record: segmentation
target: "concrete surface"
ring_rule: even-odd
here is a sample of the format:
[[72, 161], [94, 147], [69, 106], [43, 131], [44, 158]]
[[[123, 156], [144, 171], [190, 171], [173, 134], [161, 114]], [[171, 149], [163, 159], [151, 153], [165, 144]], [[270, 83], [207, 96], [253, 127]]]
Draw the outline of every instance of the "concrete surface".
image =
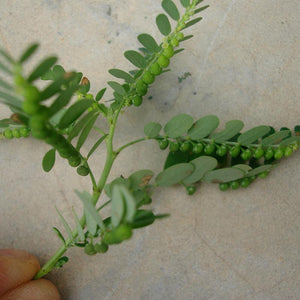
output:
[[[53, 272], [49, 277], [58, 286], [63, 299], [79, 300], [84, 299], [259, 299], [300, 299], [299, 234], [299, 170], [300, 154], [298, 153], [282, 163], [267, 179], [258, 181], [246, 190], [220, 192], [216, 185], [203, 184], [193, 197], [188, 197], [181, 187], [156, 190], [153, 196], [155, 212], [171, 214], [171, 218], [156, 222], [153, 226], [136, 232], [130, 241], [111, 248], [107, 254], [90, 257], [83, 255], [82, 250], [76, 248], [69, 251], [70, 262], [61, 270]], [[203, 13], [204, 20], [187, 31], [196, 37], [184, 43], [187, 50], [171, 62], [172, 72], [166, 74], [149, 90], [154, 99], [145, 103], [139, 110], [132, 108], [121, 116], [116, 139], [118, 145], [141, 136], [145, 122], [167, 119], [180, 112], [191, 113], [195, 118], [209, 114], [217, 114], [221, 120], [221, 126], [230, 119], [242, 119], [248, 128], [260, 124], [271, 125], [278, 129], [283, 126], [292, 127], [300, 122], [300, 71], [300, 23], [299, 19], [300, 7], [298, 0], [275, 1], [224, 0], [220, 1], [206, 1], [212, 7]], [[81, 70], [90, 80], [94, 93], [113, 78], [106, 71], [111, 67], [131, 68], [123, 56], [124, 50], [138, 48], [137, 34], [148, 31], [159, 40], [160, 36], [154, 24], [155, 16], [161, 11], [160, 1], [142, 0], [80, 0], [32, 0], [0, 0], [0, 43], [15, 56], [31, 41], [40, 41], [42, 46], [38, 58], [50, 53], [57, 53], [64, 68]], [[32, 139], [0, 141], [0, 187], [1, 199], [0, 206], [1, 246], [27, 249], [45, 262], [60, 244], [51, 230], [52, 226], [62, 227], [55, 210], [55, 205], [71, 220], [71, 206], [81, 211], [81, 205], [72, 190], [90, 189], [88, 178], [79, 178], [63, 159], [59, 159], [53, 171], [47, 175], [41, 171], [41, 159], [49, 146]], [[111, 179], [122, 174], [126, 176], [139, 168], [152, 168], [156, 173], [160, 171], [166, 154], [158, 150], [153, 141], [125, 150], [112, 169]], [[94, 157], [93, 166], [100, 171], [103, 165], [105, 152], [102, 147]], [[177, 79], [185, 72], [190, 72], [192, 76], [178, 85]], [[0, 118], [7, 116], [8, 110], [0, 105]], [[88, 151], [96, 132], [83, 150]], [[104, 122], [99, 120], [98, 125], [105, 128]]]

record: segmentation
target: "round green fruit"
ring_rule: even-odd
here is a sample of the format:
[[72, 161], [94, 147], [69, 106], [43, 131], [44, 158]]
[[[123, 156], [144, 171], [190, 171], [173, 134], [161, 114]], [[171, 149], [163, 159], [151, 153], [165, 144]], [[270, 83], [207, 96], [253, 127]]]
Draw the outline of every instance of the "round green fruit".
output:
[[254, 158], [259, 159], [262, 157], [263, 157], [264, 153], [264, 150], [261, 148], [257, 148], [254, 152]]
[[103, 241], [104, 243], [109, 245], [114, 244], [118, 244], [122, 242], [122, 239], [121, 239], [117, 237], [114, 230], [106, 232], [105, 232], [103, 236]]
[[4, 137], [8, 139], [12, 139], [13, 138], [13, 134], [11, 130], [10, 129], [6, 129], [4, 132]]
[[204, 153], [208, 155], [214, 154], [212, 153], [214, 152], [216, 147], [215, 144], [211, 143], [212, 144], [207, 144], [204, 148]]
[[47, 128], [39, 129], [32, 128], [31, 131], [32, 136], [38, 139], [45, 139], [49, 134], [49, 130], [48, 132]]
[[109, 246], [107, 244], [103, 243], [99, 244], [95, 244], [94, 248], [96, 252], [101, 253], [106, 253], [108, 250]]
[[188, 141], [184, 141], [180, 146], [180, 150], [181, 152], [185, 152], [189, 151], [190, 147], [190, 143]]
[[228, 190], [229, 186], [229, 184], [227, 183], [221, 183], [219, 184], [219, 188], [221, 191], [225, 191]]
[[88, 255], [93, 255], [97, 253], [93, 244], [86, 244], [84, 248], [84, 252]]
[[148, 88], [146, 84], [144, 83], [142, 79], [138, 79], [140, 80], [137, 80], [136, 85], [135, 85], [137, 93], [142, 96], [146, 95], [148, 90]]
[[158, 64], [163, 68], [165, 68], [169, 66], [170, 62], [170, 61], [166, 56], [162, 55], [160, 55], [157, 61]]
[[122, 241], [125, 240], [129, 239], [132, 235], [132, 230], [130, 226], [123, 224], [122, 224], [118, 226], [118, 227], [114, 229], [114, 233], [116, 238], [122, 240]]
[[37, 115], [32, 116], [29, 121], [29, 127], [33, 129], [44, 129], [46, 126], [47, 117], [42, 114], [35, 114]]
[[169, 149], [171, 152], [175, 152], [179, 150], [179, 143], [177, 142], [170, 142], [169, 145]]
[[140, 106], [142, 104], [143, 100], [144, 99], [140, 96], [136, 95], [132, 98], [132, 102], [134, 106]]
[[277, 149], [274, 154], [274, 158], [277, 160], [281, 159], [283, 157], [284, 153], [282, 149]]
[[169, 59], [170, 58], [174, 56], [174, 50], [172, 45], [168, 45], [168, 47], [163, 50], [163, 55], [167, 58]]
[[273, 157], [274, 153], [272, 149], [270, 148], [268, 149], [267, 150], [264, 155], [265, 159], [268, 160], [269, 160]]
[[291, 156], [293, 152], [293, 149], [289, 147], [287, 147], [284, 152], [284, 156], [287, 157]]
[[149, 70], [151, 74], [153, 74], [155, 76], [160, 75], [162, 71], [162, 69], [158, 63], [153, 63], [155, 64], [152, 64]]
[[240, 185], [238, 181], [233, 181], [230, 183], [230, 187], [234, 190], [238, 189]]
[[250, 159], [252, 155], [252, 153], [250, 149], [247, 149], [243, 151], [242, 150], [241, 157], [244, 161], [245, 159], [245, 161]]
[[229, 152], [232, 157], [236, 158], [240, 153], [240, 147], [238, 146], [233, 146], [235, 147], [231, 148], [230, 152]]
[[77, 173], [82, 176], [87, 176], [89, 173], [89, 169], [87, 167], [83, 166], [79, 166], [77, 169]]
[[40, 94], [38, 89], [34, 86], [29, 86], [31, 85], [27, 86], [26, 86], [23, 91], [23, 96], [25, 100], [31, 103], [38, 103], [40, 98]]
[[186, 189], [187, 194], [189, 195], [193, 195], [194, 194], [196, 190], [195, 186], [187, 186]]
[[20, 135], [23, 137], [28, 137], [29, 135], [29, 130], [26, 128], [21, 128], [20, 131]]
[[148, 85], [153, 83], [155, 79], [155, 78], [149, 71], [145, 71], [142, 77], [143, 82]]
[[176, 36], [176, 37], [178, 41], [182, 41], [184, 37], [184, 34], [182, 32], [178, 32]]
[[35, 114], [39, 111], [40, 107], [39, 104], [32, 103], [27, 101], [23, 101], [22, 106], [23, 111], [28, 114], [30, 115], [34, 115]]
[[177, 47], [179, 44], [179, 42], [177, 38], [176, 37], [172, 38], [171, 43], [171, 44], [173, 47]]
[[258, 173], [258, 177], [263, 179], [264, 178], [265, 178], [269, 175], [269, 171], [264, 171], [266, 172], [263, 172], [259, 174]]
[[13, 129], [12, 131], [13, 137], [18, 138], [20, 138], [21, 137], [20, 132], [18, 129]]
[[227, 153], [227, 147], [224, 145], [222, 145], [217, 149], [216, 154], [221, 157], [225, 156]]
[[240, 186], [244, 188], [248, 187], [250, 183], [250, 180], [247, 178], [243, 178], [240, 183]]
[[68, 160], [69, 165], [72, 167], [77, 167], [81, 164], [81, 160], [80, 156], [70, 156]]
[[169, 143], [168, 139], [162, 139], [164, 140], [160, 140], [158, 141], [159, 145], [159, 148], [162, 150], [164, 150], [168, 147]]
[[192, 150], [192, 152], [196, 154], [200, 154], [203, 150], [204, 147], [202, 143], [196, 143], [198, 144], [194, 144]]

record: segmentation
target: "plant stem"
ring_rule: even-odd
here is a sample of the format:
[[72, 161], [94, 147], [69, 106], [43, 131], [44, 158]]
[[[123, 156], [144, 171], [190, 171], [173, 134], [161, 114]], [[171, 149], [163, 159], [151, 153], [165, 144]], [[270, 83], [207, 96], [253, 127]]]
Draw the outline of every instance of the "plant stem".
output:
[[116, 154], [118, 155], [121, 151], [130, 146], [143, 141], [148, 140], [148, 138], [146, 137], [142, 138], [141, 138], [133, 141], [122, 146], [116, 150]]

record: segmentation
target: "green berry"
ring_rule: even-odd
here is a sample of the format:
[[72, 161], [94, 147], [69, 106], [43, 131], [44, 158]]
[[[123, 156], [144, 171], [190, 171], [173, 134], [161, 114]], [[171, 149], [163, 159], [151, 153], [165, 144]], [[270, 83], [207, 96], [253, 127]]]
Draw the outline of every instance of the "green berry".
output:
[[196, 190], [195, 186], [187, 186], [186, 189], [187, 194], [189, 195], [193, 195], [194, 194]]
[[106, 253], [108, 250], [109, 246], [107, 244], [103, 243], [99, 244], [95, 244], [94, 248], [96, 252], [101, 253]]
[[136, 95], [132, 98], [132, 102], [134, 106], [140, 106], [142, 104], [143, 100], [143, 98], [141, 96], [137, 95]]
[[12, 131], [13, 137], [18, 138], [20, 138], [21, 134], [20, 136], [20, 131], [17, 129], [13, 129]]
[[190, 143], [188, 141], [184, 141], [180, 146], [180, 151], [183, 152], [187, 152], [190, 148]]
[[238, 181], [233, 181], [230, 183], [230, 187], [234, 190], [238, 189], [239, 187], [240, 186]]
[[254, 157], [257, 159], [261, 159], [259, 158], [263, 157], [264, 153], [264, 150], [261, 148], [257, 148], [254, 152]]
[[250, 180], [247, 178], [243, 178], [240, 183], [240, 186], [244, 188], [248, 187], [250, 183]]
[[171, 44], [173, 47], [177, 47], [179, 44], [179, 42], [177, 38], [176, 37], [172, 38], [171, 43]]
[[254, 175], [249, 177], [248, 177], [251, 184], [256, 178], [256, 176]]
[[221, 145], [217, 150], [216, 153], [218, 156], [222, 156], [221, 157], [226, 155], [227, 151], [227, 147], [225, 145]]
[[175, 152], [179, 150], [179, 143], [177, 142], [170, 142], [169, 145], [169, 149], [171, 152]]
[[265, 159], [268, 160], [269, 160], [273, 157], [274, 153], [272, 149], [270, 148], [268, 149], [267, 150], [264, 155]]
[[164, 150], [168, 147], [169, 143], [168, 139], [162, 139], [164, 140], [160, 140], [158, 141], [160, 149], [163, 150]]
[[282, 149], [277, 149], [274, 154], [274, 158], [277, 160], [281, 159], [283, 157], [284, 153]]
[[14, 82], [17, 87], [21, 87], [24, 88], [26, 85], [26, 81], [22, 75], [18, 74], [14, 76]]
[[23, 111], [28, 114], [30, 115], [34, 115], [35, 114], [39, 111], [40, 107], [38, 104], [32, 103], [28, 101], [23, 101], [22, 106]]
[[138, 94], [142, 96], [146, 95], [148, 90], [148, 88], [146, 84], [144, 83], [142, 79], [141, 79], [137, 80], [137, 81], [135, 86]]
[[10, 139], [14, 138], [13, 137], [13, 134], [11, 130], [10, 129], [6, 129], [4, 132], [4, 134], [5, 138]]
[[32, 136], [38, 139], [45, 139], [49, 134], [49, 130], [47, 128], [39, 129], [32, 128], [31, 131]]
[[118, 227], [114, 229], [114, 233], [116, 238], [122, 240], [122, 241], [125, 240], [129, 239], [132, 235], [132, 230], [130, 226], [123, 224], [122, 224], [118, 226]]
[[122, 242], [122, 241], [123, 240], [116, 236], [116, 235], [114, 230], [106, 232], [105, 232], [103, 236], [103, 242], [108, 245], [114, 244], [118, 244]]
[[209, 155], [213, 154], [213, 151], [214, 153], [216, 147], [215, 144], [211, 143], [212, 144], [207, 144], [204, 148], [204, 150], [205, 154]]
[[168, 47], [163, 50], [163, 54], [166, 58], [170, 58], [174, 56], [174, 50], [172, 45], [168, 45]]
[[23, 96], [25, 100], [33, 104], [33, 103], [37, 104], [39, 102], [40, 96], [39, 90], [34, 86], [26, 86], [23, 91]]
[[203, 150], [204, 147], [202, 143], [196, 143], [198, 144], [194, 144], [192, 150], [192, 152], [196, 154], [200, 154]]
[[68, 160], [70, 166], [73, 167], [78, 167], [80, 165], [81, 161], [81, 160], [80, 156], [70, 156]]
[[86, 244], [84, 248], [84, 252], [88, 255], [93, 255], [97, 253], [93, 244]]
[[240, 147], [238, 146], [233, 146], [235, 147], [231, 148], [230, 152], [229, 152], [231, 156], [235, 158], [238, 157], [239, 153], [240, 155]]
[[143, 82], [148, 85], [153, 83], [155, 79], [155, 78], [149, 71], [145, 71], [142, 77]]
[[83, 166], [79, 166], [77, 169], [77, 173], [82, 176], [87, 176], [89, 173], [89, 169], [87, 167]]
[[30, 128], [35, 129], [44, 129], [46, 126], [46, 122], [47, 118], [42, 114], [36, 114], [30, 118], [29, 123]]
[[162, 70], [162, 69], [158, 63], [153, 63], [155, 64], [152, 64], [149, 70], [151, 74], [155, 75], [156, 76], [161, 74]]
[[158, 64], [163, 68], [165, 68], [169, 66], [170, 62], [170, 61], [166, 56], [162, 55], [160, 55], [157, 61]]
[[243, 150], [241, 154], [241, 158], [246, 161], [247, 160], [249, 160], [251, 158], [252, 154], [251, 150], [249, 149], [245, 149], [247, 150]]
[[228, 190], [229, 186], [229, 184], [227, 183], [221, 183], [219, 184], [219, 188], [221, 191], [225, 191]]
[[184, 34], [182, 32], [178, 32], [176, 36], [176, 37], [178, 41], [182, 41], [184, 37]]
[[284, 152], [284, 156], [287, 157], [291, 156], [293, 152], [293, 149], [289, 147], [287, 147]]
[[20, 131], [20, 135], [23, 137], [28, 137], [29, 135], [29, 130], [26, 128], [21, 128]]
[[266, 172], [263, 172], [259, 174], [258, 173], [258, 177], [263, 179], [264, 178], [265, 178], [269, 175], [269, 171], [264, 171]]

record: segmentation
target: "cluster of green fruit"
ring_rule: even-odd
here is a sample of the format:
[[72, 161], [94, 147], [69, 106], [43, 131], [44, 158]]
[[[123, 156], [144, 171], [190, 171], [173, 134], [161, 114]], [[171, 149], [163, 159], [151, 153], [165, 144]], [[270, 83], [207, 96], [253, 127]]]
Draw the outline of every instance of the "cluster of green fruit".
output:
[[106, 231], [103, 235], [101, 243], [94, 244], [91, 242], [87, 244], [86, 244], [84, 249], [86, 254], [91, 255], [93, 255], [97, 253], [104, 253], [108, 251], [109, 245], [115, 244], [119, 244], [125, 240], [129, 239], [132, 235], [132, 230], [130, 226], [125, 224], [122, 224], [109, 231]]
[[28, 137], [30, 133], [30, 131], [27, 127], [23, 127], [21, 128], [17, 128], [11, 129], [9, 128], [5, 129], [3, 133], [2, 134], [5, 138], [9, 139], [16, 138], [24, 137]]
[[128, 105], [140, 106], [143, 101], [143, 97], [147, 94], [148, 90], [148, 86], [154, 82], [156, 76], [160, 75], [163, 71], [163, 69], [168, 67], [170, 63], [170, 59], [175, 55], [174, 48], [178, 46], [180, 41], [182, 41], [184, 37], [183, 33], [179, 32], [168, 41], [165, 41], [160, 52], [156, 54], [155, 58], [151, 64], [147, 68], [143, 70], [141, 75], [134, 84], [134, 95], [129, 100]]
[[268, 176], [269, 172], [270, 171], [265, 171], [255, 176], [245, 177], [239, 180], [231, 181], [233, 182], [221, 183], [219, 185], [219, 189], [222, 191], [226, 191], [230, 188], [234, 190], [238, 189], [240, 187], [245, 188], [249, 186], [252, 182], [258, 178], [264, 178]]

